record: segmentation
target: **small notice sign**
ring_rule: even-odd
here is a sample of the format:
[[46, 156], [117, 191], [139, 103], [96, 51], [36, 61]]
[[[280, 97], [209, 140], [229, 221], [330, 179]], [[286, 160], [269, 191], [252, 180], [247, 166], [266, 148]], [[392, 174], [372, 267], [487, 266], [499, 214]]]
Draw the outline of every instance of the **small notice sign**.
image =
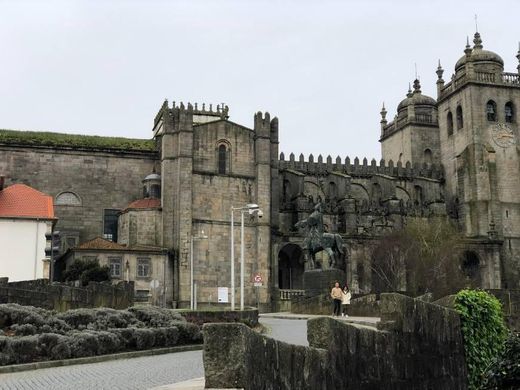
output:
[[228, 287], [219, 287], [217, 288], [218, 296], [218, 302], [221, 303], [227, 303], [229, 302], [228, 295]]

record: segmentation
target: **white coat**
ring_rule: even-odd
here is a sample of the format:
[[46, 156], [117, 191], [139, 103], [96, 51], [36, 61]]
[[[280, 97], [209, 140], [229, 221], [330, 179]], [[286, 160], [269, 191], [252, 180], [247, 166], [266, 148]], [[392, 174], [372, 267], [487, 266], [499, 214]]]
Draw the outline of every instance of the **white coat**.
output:
[[346, 293], [345, 294], [342, 290], [342, 304], [345, 305], [350, 305], [351, 295], [350, 291]]

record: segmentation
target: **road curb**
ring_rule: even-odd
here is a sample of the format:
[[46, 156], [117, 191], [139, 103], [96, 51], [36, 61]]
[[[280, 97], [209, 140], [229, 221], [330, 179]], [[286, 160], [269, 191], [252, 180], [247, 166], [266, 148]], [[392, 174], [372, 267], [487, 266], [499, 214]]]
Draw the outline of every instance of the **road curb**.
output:
[[136, 351], [124, 352], [115, 354], [99, 355], [87, 357], [70, 359], [45, 361], [5, 366], [0, 366], [0, 374], [14, 373], [23, 371], [72, 365], [93, 363], [139, 357], [149, 356], [188, 351], [203, 350], [203, 344], [198, 344], [196, 345], [186, 345], [164, 348]]

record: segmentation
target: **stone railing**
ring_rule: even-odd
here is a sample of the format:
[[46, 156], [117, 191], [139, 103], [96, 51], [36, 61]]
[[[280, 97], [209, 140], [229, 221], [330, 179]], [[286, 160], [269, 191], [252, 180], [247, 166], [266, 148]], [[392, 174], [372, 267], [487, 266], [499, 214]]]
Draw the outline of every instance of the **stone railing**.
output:
[[279, 290], [280, 294], [280, 300], [283, 301], [290, 301], [292, 298], [297, 297], [304, 296], [305, 294], [305, 290], [285, 289], [281, 289]]
[[485, 72], [476, 72], [471, 75], [463, 74], [444, 85], [441, 89], [439, 100], [449, 95], [461, 86], [467, 82], [475, 81], [480, 83], [504, 85], [509, 85], [520, 86], [520, 74], [505, 72], [499, 75], [495, 73]]
[[203, 328], [205, 383], [207, 388], [281, 389], [369, 389], [410, 390], [444, 389], [467, 390], [467, 374], [460, 320], [455, 311], [398, 294], [381, 294], [381, 322], [377, 329], [369, 326], [357, 326], [327, 317], [320, 317], [309, 320], [307, 334], [309, 346], [293, 345], [258, 334], [241, 324], [205, 324]]

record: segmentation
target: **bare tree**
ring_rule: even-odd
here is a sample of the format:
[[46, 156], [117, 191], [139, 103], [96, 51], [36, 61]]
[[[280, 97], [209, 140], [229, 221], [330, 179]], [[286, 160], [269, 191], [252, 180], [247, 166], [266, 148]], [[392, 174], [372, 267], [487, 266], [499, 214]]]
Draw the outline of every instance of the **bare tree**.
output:
[[464, 276], [461, 267], [462, 249], [462, 236], [448, 219], [440, 217], [426, 220], [420, 218], [408, 220], [407, 226], [402, 230], [391, 233], [382, 239], [372, 252], [373, 287], [377, 292], [388, 291], [406, 291], [415, 296], [430, 292], [436, 297], [441, 297], [457, 291], [467, 285], [467, 280]]

